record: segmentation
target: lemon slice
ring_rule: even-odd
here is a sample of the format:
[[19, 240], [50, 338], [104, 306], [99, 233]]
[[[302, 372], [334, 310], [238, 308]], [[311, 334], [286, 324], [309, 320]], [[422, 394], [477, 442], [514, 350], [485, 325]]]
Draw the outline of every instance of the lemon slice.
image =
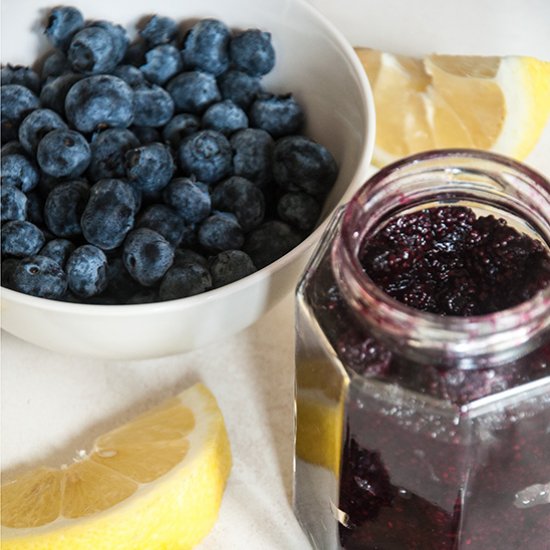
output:
[[535, 146], [550, 117], [550, 63], [533, 58], [516, 56], [500, 57], [434, 55], [419, 59], [363, 48], [356, 48], [372, 86], [377, 116], [377, 134], [373, 162], [380, 167], [405, 156], [425, 150], [449, 147], [462, 147], [488, 150], [523, 160]]
[[59, 469], [39, 467], [2, 486], [1, 495], [2, 549], [93, 550], [110, 549], [191, 549], [209, 532], [216, 520], [231, 464], [231, 453], [223, 418], [214, 397], [204, 385], [197, 384], [152, 410], [105, 434], [96, 440], [90, 453]]

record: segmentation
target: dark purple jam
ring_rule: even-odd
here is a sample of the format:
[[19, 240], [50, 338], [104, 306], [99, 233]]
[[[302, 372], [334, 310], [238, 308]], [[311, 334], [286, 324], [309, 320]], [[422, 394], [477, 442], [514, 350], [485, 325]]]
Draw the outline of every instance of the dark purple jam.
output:
[[[541, 344], [528, 354], [497, 366], [462, 370], [437, 364], [418, 364], [393, 349], [388, 349], [355, 320], [334, 279], [329, 252], [325, 251], [304, 291], [320, 327], [353, 380], [354, 373], [401, 389], [404, 393], [385, 401], [363, 385], [350, 383], [346, 400], [338, 505], [341, 515], [338, 534], [340, 547], [349, 550], [550, 550], [550, 504], [523, 505], [518, 500], [528, 486], [550, 483], [550, 396], [523, 398], [512, 404], [496, 405], [488, 413], [477, 416], [463, 407], [477, 400], [550, 376], [550, 343]], [[360, 259], [366, 273], [393, 298], [417, 309], [443, 315], [469, 316], [501, 311], [527, 300], [550, 284], [550, 256], [541, 244], [491, 216], [477, 218], [470, 208], [444, 207], [423, 210], [393, 219], [367, 241]], [[436, 402], [453, 417], [413, 403], [414, 395]]]

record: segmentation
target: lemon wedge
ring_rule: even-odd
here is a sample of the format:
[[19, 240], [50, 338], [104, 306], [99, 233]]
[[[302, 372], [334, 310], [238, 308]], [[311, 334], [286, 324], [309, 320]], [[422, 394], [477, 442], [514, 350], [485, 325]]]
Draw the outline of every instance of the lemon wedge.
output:
[[530, 57], [514, 56], [503, 57], [432, 55], [418, 59], [365, 48], [356, 48], [373, 90], [377, 120], [377, 135], [373, 162], [379, 167], [405, 156], [425, 150], [450, 147], [460, 147], [482, 149], [500, 153], [521, 160], [525, 159], [539, 139], [550, 117], [550, 63]]
[[188, 549], [194, 547], [210, 530], [216, 521], [231, 463], [230, 447], [222, 414], [212, 393], [203, 384], [196, 384], [179, 395], [96, 439], [91, 452], [60, 469], [39, 467], [2, 486], [1, 497], [2, 550], [44, 549], [49, 550], [121, 550]]

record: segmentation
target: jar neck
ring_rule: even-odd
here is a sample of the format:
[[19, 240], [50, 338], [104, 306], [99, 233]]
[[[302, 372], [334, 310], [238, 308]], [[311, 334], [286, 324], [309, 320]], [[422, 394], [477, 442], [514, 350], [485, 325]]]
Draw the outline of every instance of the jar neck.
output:
[[369, 331], [394, 350], [419, 362], [466, 368], [478, 368], [505, 363], [526, 354], [550, 336], [550, 286], [531, 299], [514, 307], [492, 314], [468, 317], [442, 316], [413, 309], [393, 299], [378, 287], [364, 271], [359, 259], [366, 239], [393, 217], [424, 208], [447, 205], [465, 205], [477, 211], [491, 213], [497, 217], [504, 217], [521, 224], [520, 230], [539, 240], [550, 250], [550, 182], [521, 164], [498, 155], [470, 150], [441, 150], [415, 155], [386, 167], [372, 177], [346, 205], [339, 233], [333, 242], [332, 261], [337, 284], [352, 310]]

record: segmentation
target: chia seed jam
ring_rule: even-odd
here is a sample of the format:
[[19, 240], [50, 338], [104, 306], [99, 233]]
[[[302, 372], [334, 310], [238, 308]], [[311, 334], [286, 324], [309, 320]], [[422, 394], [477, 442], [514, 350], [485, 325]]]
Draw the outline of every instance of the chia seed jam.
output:
[[297, 294], [295, 511], [315, 549], [406, 550], [549, 550], [550, 542], [550, 183], [539, 175], [506, 158], [474, 151], [451, 150], [421, 154], [393, 165], [376, 174], [334, 218], [299, 285]]

